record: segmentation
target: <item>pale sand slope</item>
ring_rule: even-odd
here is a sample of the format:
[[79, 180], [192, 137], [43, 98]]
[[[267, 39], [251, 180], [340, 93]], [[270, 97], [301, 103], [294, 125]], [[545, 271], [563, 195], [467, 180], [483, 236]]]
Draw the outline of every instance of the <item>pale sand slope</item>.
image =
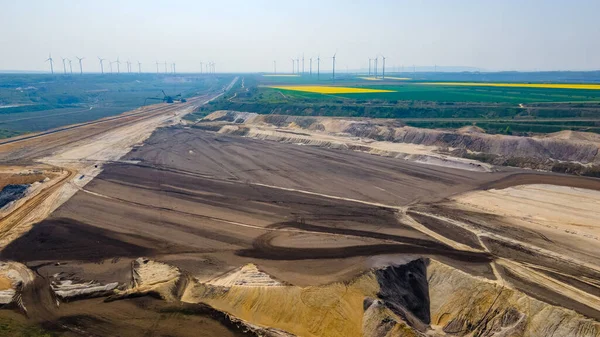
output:
[[491, 213], [505, 217], [515, 224], [535, 230], [557, 235], [566, 235], [566, 241], [575, 241], [590, 246], [600, 257], [600, 191], [569, 187], [544, 184], [534, 184], [511, 187], [505, 189], [470, 192], [453, 198], [458, 203], [484, 212]]

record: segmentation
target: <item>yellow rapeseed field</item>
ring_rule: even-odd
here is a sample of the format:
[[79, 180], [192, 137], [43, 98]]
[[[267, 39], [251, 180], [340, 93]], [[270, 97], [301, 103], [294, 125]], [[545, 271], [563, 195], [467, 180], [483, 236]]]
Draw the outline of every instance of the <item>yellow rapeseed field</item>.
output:
[[471, 82], [434, 82], [430, 83], [420, 83], [427, 85], [459, 86], [475, 86], [498, 87], [507, 87], [530, 88], [542, 88], [565, 89], [579, 89], [596, 90], [600, 90], [600, 84], [580, 84], [558, 83], [493, 83]]
[[270, 86], [270, 88], [305, 92], [327, 94], [336, 94], [359, 93], [375, 93], [396, 92], [391, 90], [376, 89], [362, 88], [344, 87], [330, 86], [309, 86], [298, 85], [294, 86]]
[[411, 78], [403, 77], [396, 77], [386, 76], [385, 79], [401, 80], [411, 80]]

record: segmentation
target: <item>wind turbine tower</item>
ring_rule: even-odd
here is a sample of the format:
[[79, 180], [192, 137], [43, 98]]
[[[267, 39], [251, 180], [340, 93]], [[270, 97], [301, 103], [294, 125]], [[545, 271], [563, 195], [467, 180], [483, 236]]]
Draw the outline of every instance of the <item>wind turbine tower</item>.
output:
[[67, 71], [66, 73], [66, 62], [65, 64], [66, 58], [63, 58], [61, 57], [63, 65], [64, 74], [66, 75]]
[[337, 52], [333, 55], [332, 60], [333, 67], [332, 70], [332, 81], [335, 82], [335, 70], [336, 56]]
[[99, 57], [98, 57], [101, 68], [101, 73], [104, 74], [103, 67], [103, 61], [106, 60], [101, 58]]
[[373, 59], [369, 58], [369, 65], [368, 76], [371, 76], [371, 64], [372, 60]]
[[52, 64], [53, 60], [52, 62], [52, 54], [49, 53], [48, 55], [48, 59], [47, 57], [46, 62], [50, 62], [50, 73], [54, 75], [54, 66]]
[[73, 72], [72, 69], [72, 60], [68, 59], [67, 60], [69, 63], [70, 71], [71, 76]]
[[85, 58], [80, 58], [76, 56], [76, 57], [78, 60], [80, 68], [80, 75], [82, 75], [82, 60]]
[[49, 52], [49, 57], [46, 61], [46, 62], [50, 62], [51, 72], [52, 75], [53, 73], [53, 60], [50, 53]]
[[310, 60], [310, 64], [309, 71], [310, 76], [312, 77], [312, 62], [313, 58], [311, 56]]
[[382, 79], [385, 79], [385, 60], [386, 60], [385, 56], [382, 55], [383, 64], [382, 69]]
[[172, 66], [173, 70], [173, 74], [177, 73], [176, 72], [176, 65], [173, 61]]
[[320, 79], [320, 54], [317, 58], [317, 78]]
[[304, 54], [303, 52], [302, 61], [302, 75], [306, 74], [305, 73], [305, 61]]
[[374, 60], [374, 77], [377, 78], [377, 74], [378, 62], [378, 58], [377, 56]]
[[156, 66], [157, 74], [159, 74], [159, 63], [160, 62], [156, 61]]
[[138, 73], [141, 74], [141, 62], [138, 61], [137, 64], [138, 62]]
[[120, 64], [119, 57], [117, 57], [117, 59], [115, 63], [117, 64], [117, 71], [119, 75], [120, 72]]
[[295, 72], [295, 61], [292, 57], [291, 59], [292, 63], [292, 74], [296, 73]]

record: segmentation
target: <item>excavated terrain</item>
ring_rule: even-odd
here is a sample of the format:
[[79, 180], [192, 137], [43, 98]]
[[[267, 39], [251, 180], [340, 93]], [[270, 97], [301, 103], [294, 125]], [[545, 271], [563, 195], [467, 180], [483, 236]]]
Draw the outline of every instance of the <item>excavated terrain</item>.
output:
[[[600, 137], [593, 133], [566, 131], [541, 136], [529, 137], [485, 134], [479, 127], [466, 127], [456, 130], [440, 130], [426, 129], [404, 126], [397, 120], [353, 118], [311, 117], [276, 115], [267, 115], [230, 111], [217, 111], [196, 122], [195, 127], [221, 132], [237, 134], [257, 138], [297, 143], [308, 143], [326, 147], [347, 148], [355, 150], [428, 162], [432, 164], [457, 166], [474, 165], [470, 160], [476, 160], [495, 165], [518, 167], [600, 177]], [[486, 166], [481, 162], [470, 168], [475, 169]]]
[[[117, 330], [123, 335], [295, 336], [600, 336], [600, 262], [598, 258], [598, 221], [593, 206], [600, 204], [600, 182], [594, 179], [512, 169], [474, 169], [473, 163], [432, 164], [366, 151], [297, 141], [296, 135], [287, 143], [178, 126], [158, 129], [151, 137], [120, 160], [105, 164], [101, 172], [44, 220], [8, 244], [0, 253], [1, 260], [16, 261], [34, 277], [6, 278], [18, 288], [0, 316], [67, 335], [108, 335]], [[426, 152], [439, 160], [439, 154]], [[573, 221], [565, 225], [564, 216]]]

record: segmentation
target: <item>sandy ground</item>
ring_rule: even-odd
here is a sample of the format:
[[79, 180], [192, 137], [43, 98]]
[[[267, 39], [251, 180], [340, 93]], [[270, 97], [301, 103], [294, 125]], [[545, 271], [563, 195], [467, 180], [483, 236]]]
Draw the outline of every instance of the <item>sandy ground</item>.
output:
[[530, 229], [540, 231], [552, 235], [563, 236], [557, 242], [572, 242], [574, 246], [589, 247], [591, 256], [600, 256], [600, 198], [600, 191], [579, 188], [541, 184], [533, 185], [523, 185], [507, 188], [468, 193], [451, 199], [458, 203], [475, 209], [509, 218], [517, 225]]
[[[488, 189], [495, 184], [516, 185], [562, 179], [576, 185], [591, 180], [531, 174], [468, 172], [356, 152], [294, 145], [205, 132], [200, 130], [173, 127], [160, 130], [118, 162], [107, 164], [102, 172], [45, 220], [3, 250], [2, 257], [37, 265], [50, 261], [60, 261], [60, 266], [40, 267], [40, 273], [67, 271], [82, 279], [98, 278], [105, 281], [129, 282], [130, 274], [98, 270], [97, 261], [131, 260], [143, 255], [168, 263], [203, 281], [212, 279], [252, 262], [281, 282], [303, 286], [324, 284], [353, 278], [373, 266], [372, 256], [429, 256], [476, 276], [514, 287], [545, 299], [563, 292], [559, 286], [536, 288], [518, 282], [524, 273], [507, 275], [505, 269], [516, 263], [550, 282], [569, 283], [550, 273], [560, 269], [561, 277], [593, 279], [596, 273], [569, 261], [578, 259], [577, 254], [558, 253], [562, 267], [548, 269], [546, 250], [543, 237], [533, 228], [518, 230], [507, 218], [522, 211], [518, 207], [529, 194], [576, 192], [574, 198], [589, 198], [597, 193], [566, 187], [529, 190], [519, 186], [501, 190]], [[598, 312], [585, 295], [587, 291], [595, 292], [594, 281], [587, 281], [586, 286], [574, 286], [579, 296], [559, 303], [595, 317]], [[515, 208], [486, 212], [470, 202], [493, 208], [493, 199], [507, 194]], [[580, 205], [583, 209], [596, 205], [589, 200]], [[592, 213], [583, 225], [594, 223]], [[525, 261], [521, 255], [540, 256]]]
[[154, 167], [164, 167], [221, 179], [255, 183], [332, 195], [364, 201], [379, 202], [388, 205], [403, 205], [420, 200], [438, 200], [449, 195], [469, 190], [485, 181], [490, 181], [506, 176], [505, 172], [491, 174], [432, 166], [394, 158], [382, 157], [351, 151], [337, 150], [308, 146], [298, 146], [211, 133], [199, 130], [178, 128], [173, 130], [162, 129], [150, 139], [146, 145], [129, 154], [125, 159], [146, 161]]
[[[597, 181], [576, 179], [568, 180], [561, 176], [551, 180], [547, 175], [536, 181], [530, 175], [519, 178], [504, 179], [494, 185], [502, 187], [465, 193], [436, 204], [415, 206], [408, 213], [436, 232], [447, 233], [446, 238], [465, 243], [476, 243], [485, 250], [498, 257], [492, 265], [498, 283], [518, 289], [547, 302], [572, 309], [591, 317], [600, 318], [600, 246], [598, 242], [600, 211], [600, 191], [579, 187], [584, 186], [597, 189]], [[509, 188], [509, 180], [518, 185]], [[549, 185], [550, 181], [561, 185]]]
[[[35, 271], [40, 283], [23, 300], [31, 304], [29, 312], [54, 330], [71, 334], [77, 325], [91, 333], [105, 336], [112, 329], [126, 329], [124, 335], [139, 335], [148, 332], [187, 335], [175, 327], [181, 319], [166, 313], [184, 310], [195, 312], [190, 323], [219, 335], [237, 335], [212, 311], [203, 307], [166, 307], [150, 299], [126, 300], [106, 304], [94, 299], [61, 304], [59, 314], [49, 296], [41, 295], [52, 275], [63, 275], [75, 281], [64, 285], [92, 284], [99, 287], [107, 284], [149, 292], [157, 287], [167, 288], [168, 300], [175, 301], [186, 279], [202, 280], [215, 287], [307, 287], [320, 294], [356, 278], [375, 266], [422, 256], [433, 258], [496, 286], [506, 287], [600, 320], [600, 270], [598, 266], [598, 205], [600, 185], [596, 180], [573, 177], [512, 171], [482, 172], [433, 165], [350, 150], [297, 145], [215, 133], [175, 126], [153, 130], [178, 118], [170, 111], [77, 140], [71, 147], [42, 150], [44, 163], [69, 168], [62, 174], [66, 182], [46, 194], [38, 193], [39, 203], [31, 202], [31, 209], [15, 218], [19, 225], [5, 235], [0, 258], [20, 262]], [[113, 311], [128, 310], [122, 322]], [[352, 295], [352, 303], [363, 304], [359, 295]], [[154, 315], [158, 324], [148, 324]], [[548, 181], [563, 185], [549, 187]]]
[[29, 192], [26, 197], [17, 201], [0, 222], [0, 248], [4, 246], [30, 229], [32, 224], [46, 218], [49, 214], [66, 201], [101, 172], [104, 163], [117, 161], [126, 154], [137, 144], [141, 144], [158, 127], [178, 122], [182, 116], [192, 111], [194, 107], [212, 99], [216, 94], [191, 99], [186, 104], [159, 104], [142, 108], [117, 116], [75, 126], [65, 131], [29, 136], [6, 141], [0, 144], [0, 157], [5, 161], [17, 163], [34, 161], [53, 168], [57, 177]]
[[[278, 127], [263, 125], [252, 125], [250, 130], [247, 136], [253, 138], [304, 145], [318, 146], [336, 148], [348, 148], [358, 151], [381, 156], [401, 158], [430, 165], [479, 172], [487, 172], [491, 171], [492, 166], [488, 164], [472, 160], [445, 155], [438, 152], [439, 148], [436, 146], [429, 146], [417, 144], [403, 143], [384, 141], [375, 141], [367, 138], [351, 137], [341, 134], [332, 134], [301, 129], [301, 133], [292, 128]], [[228, 133], [236, 127], [232, 127]]]

